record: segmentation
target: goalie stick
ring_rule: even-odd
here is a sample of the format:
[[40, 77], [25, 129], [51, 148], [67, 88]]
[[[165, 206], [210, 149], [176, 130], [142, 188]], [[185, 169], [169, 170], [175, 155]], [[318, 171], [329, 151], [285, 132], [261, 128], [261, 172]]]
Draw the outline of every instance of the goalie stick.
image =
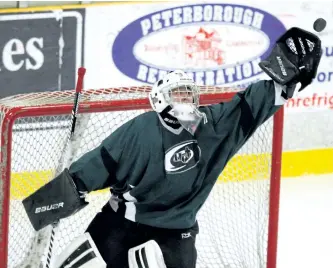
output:
[[[28, 254], [21, 264], [20, 264], [14, 268], [44, 268], [43, 257], [45, 258], [45, 250], [48, 249], [46, 257], [45, 266], [46, 268], [50, 268], [52, 255], [53, 245], [55, 234], [55, 229], [59, 223], [59, 222], [54, 223], [54, 224], [47, 226], [42, 229], [33, 237]], [[73, 155], [72, 150], [72, 140], [74, 136], [75, 129], [79, 104], [79, 98], [82, 91], [83, 85], [83, 81], [86, 69], [81, 66], [78, 70], [78, 77], [75, 92], [74, 99], [69, 136], [66, 140], [65, 144], [61, 153], [58, 165], [56, 169], [56, 175], [60, 173], [71, 161]]]

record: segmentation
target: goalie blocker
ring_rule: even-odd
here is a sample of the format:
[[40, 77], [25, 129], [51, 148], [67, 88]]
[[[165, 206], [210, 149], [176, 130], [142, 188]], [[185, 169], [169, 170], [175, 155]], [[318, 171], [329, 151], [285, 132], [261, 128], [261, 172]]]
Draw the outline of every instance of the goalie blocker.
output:
[[73, 214], [84, 207], [88, 204], [80, 195], [75, 183], [74, 183], [73, 179], [69, 173], [68, 169], [66, 169], [52, 180], [28, 197], [23, 200], [23, 204], [30, 221], [37, 232], [44, 227], [57, 221], [63, 218], [65, 218]]

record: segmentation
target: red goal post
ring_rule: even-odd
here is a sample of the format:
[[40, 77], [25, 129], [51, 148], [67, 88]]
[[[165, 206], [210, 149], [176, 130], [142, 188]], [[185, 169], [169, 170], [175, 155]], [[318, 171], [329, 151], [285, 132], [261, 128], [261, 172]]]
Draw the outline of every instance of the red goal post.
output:
[[[26, 143], [31, 143], [41, 140], [49, 142], [47, 146], [43, 145], [40, 154], [49, 147], [56, 146], [46, 132], [50, 127], [66, 129], [66, 124], [63, 124], [72, 110], [73, 104], [74, 91], [63, 91], [61, 92], [46, 92], [16, 95], [0, 100], [1, 149], [0, 210], [0, 267], [11, 268], [18, 264], [11, 254], [17, 254], [23, 257], [27, 252], [27, 247], [20, 247], [21, 239], [31, 228], [30, 224], [19, 206], [22, 199], [27, 194], [26, 189], [18, 190], [15, 180], [23, 181], [22, 168], [30, 171], [26, 183], [31, 184], [34, 179], [34, 174], [39, 178], [37, 174], [30, 170], [36, 166], [31, 165], [16, 167], [23, 161], [30, 162], [37, 162], [38, 154], [31, 157], [31, 148], [25, 153], [19, 149]], [[246, 249], [247, 244], [241, 245], [241, 254], [252, 256], [235, 257], [227, 251], [224, 256], [228, 256], [226, 262], [232, 267], [233, 263], [262, 263], [259, 267], [276, 268], [276, 262], [281, 166], [283, 126], [283, 107], [269, 121], [270, 126], [266, 127], [259, 136], [258, 141], [254, 141], [254, 145], [249, 146], [251, 152], [242, 154], [240, 160], [247, 154], [253, 161], [252, 154], [256, 155], [253, 165], [261, 165], [261, 158], [268, 157], [265, 150], [259, 151], [263, 139], [269, 148], [269, 171], [261, 171], [261, 167], [254, 167], [249, 176], [268, 173], [266, 187], [257, 186], [244, 193], [253, 195], [253, 199], [264, 204], [255, 206], [255, 215], [264, 214], [259, 223], [254, 222], [253, 225], [264, 229], [264, 238], [256, 238], [262, 240], [260, 248], [264, 253], [263, 260], [252, 260], [257, 255], [251, 252], [255, 249]], [[130, 118], [135, 111], [142, 112], [151, 108], [147, 97], [150, 87], [124, 87], [83, 91], [79, 106], [79, 115], [101, 115], [106, 114], [110, 120], [110, 127], [117, 120], [116, 128]], [[238, 186], [248, 179], [231, 180], [227, 187], [224, 183], [226, 179], [221, 178], [222, 183], [212, 195], [214, 200], [216, 195], [218, 200], [203, 208], [202, 218], [215, 217], [217, 211], [227, 211], [229, 205], [234, 211], [234, 199], [242, 199], [236, 203], [244, 202], [243, 206], [248, 206], [239, 192]], [[203, 244], [198, 243], [198, 264], [210, 263], [207, 256], [223, 255], [225, 246], [221, 245], [227, 234], [232, 236], [236, 233], [233, 229], [238, 224], [219, 226], [220, 222], [228, 221], [215, 218], [216, 232], [207, 235], [207, 240], [214, 236], [219, 235], [220, 230], [225, 229], [219, 238], [215, 247], [220, 252], [214, 252], [211, 246], [201, 246], [206, 244], [206, 238], [203, 239]], [[201, 87], [200, 105], [206, 105], [229, 101], [236, 92], [233, 88], [213, 87]], [[237, 172], [243, 174], [232, 177], [248, 176], [242, 173], [248, 168], [239, 167], [237, 163]], [[227, 264], [222, 260], [216, 260], [210, 267], [221, 267], [219, 263]], [[200, 231], [209, 232], [210, 227], [201, 227]], [[48, 180], [53, 178], [49, 173], [43, 176]], [[90, 125], [85, 125], [81, 130], [86, 132]], [[117, 117], [122, 113], [126, 113], [125, 117]], [[230, 214], [230, 218], [236, 218], [239, 216]], [[224, 200], [225, 196], [230, 196], [230, 200]], [[32, 139], [25, 136], [27, 131]], [[220, 191], [228, 191], [221, 196]], [[207, 245], [213, 245], [211, 241], [207, 241]], [[92, 137], [93, 133], [83, 134]], [[255, 183], [263, 179], [254, 179]], [[97, 126], [92, 132], [101, 128]], [[251, 151], [255, 146], [255, 154]], [[251, 212], [248, 216], [249, 222], [251, 217]], [[219, 207], [222, 202], [224, 207]], [[13, 134], [17, 132], [21, 135]]]

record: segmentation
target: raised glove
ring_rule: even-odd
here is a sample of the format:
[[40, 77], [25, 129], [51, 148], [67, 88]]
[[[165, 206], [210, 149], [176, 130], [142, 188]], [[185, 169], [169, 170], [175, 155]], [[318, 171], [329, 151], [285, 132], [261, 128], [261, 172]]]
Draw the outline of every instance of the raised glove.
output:
[[[291, 88], [298, 83], [302, 83], [299, 92], [312, 83], [313, 78], [315, 78], [320, 60], [322, 55], [321, 40], [316, 35], [299, 28], [295, 27], [290, 29], [278, 39], [270, 54], [266, 59], [259, 63], [259, 65], [264, 72], [268, 75], [276, 82], [281, 85], [285, 85]], [[290, 92], [287, 97], [291, 97]]]

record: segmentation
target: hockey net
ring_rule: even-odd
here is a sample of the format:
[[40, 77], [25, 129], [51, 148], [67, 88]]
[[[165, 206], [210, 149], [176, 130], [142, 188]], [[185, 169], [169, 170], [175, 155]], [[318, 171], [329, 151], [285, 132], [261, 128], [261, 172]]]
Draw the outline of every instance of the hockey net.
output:
[[[275, 267], [276, 257], [277, 227], [282, 133], [283, 109], [262, 125], [231, 161], [221, 175], [207, 201], [199, 213], [200, 233], [197, 238], [198, 262], [197, 268], [234, 268]], [[1, 134], [0, 222], [0, 267], [5, 268], [17, 267], [28, 256], [31, 240], [35, 234], [21, 203], [22, 199], [53, 178], [69, 129], [74, 92], [69, 91], [17, 95], [0, 100]], [[95, 147], [116, 129], [130, 119], [150, 109], [147, 94], [149, 87], [126, 87], [97, 90], [85, 90], [81, 97], [79, 112], [73, 148], [73, 160]], [[104, 190], [88, 194], [90, 205], [76, 214], [62, 221], [57, 229], [53, 252], [55, 257], [74, 238], [83, 233], [94, 216], [109, 199], [109, 191]], [[202, 87], [200, 103], [204, 105], [228, 101], [235, 93], [233, 88]]]

